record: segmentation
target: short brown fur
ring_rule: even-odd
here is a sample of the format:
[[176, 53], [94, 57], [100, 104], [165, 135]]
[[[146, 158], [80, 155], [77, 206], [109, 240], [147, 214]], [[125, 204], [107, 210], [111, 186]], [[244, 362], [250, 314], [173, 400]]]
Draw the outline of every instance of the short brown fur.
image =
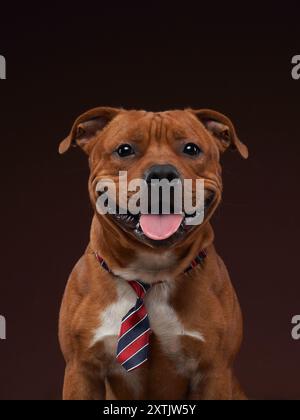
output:
[[[224, 263], [216, 253], [213, 243], [214, 236], [210, 222], [210, 218], [221, 199], [222, 188], [220, 156], [227, 148], [236, 148], [245, 159], [248, 155], [247, 148], [238, 138], [230, 120], [222, 114], [209, 110], [183, 110], [154, 113], [101, 107], [88, 111], [76, 120], [69, 135], [60, 145], [60, 152], [64, 153], [73, 145], [81, 147], [88, 155], [90, 168], [89, 191], [94, 210], [97, 197], [95, 190], [96, 182], [105, 176], [117, 180], [118, 170], [128, 170], [128, 179], [141, 178], [145, 170], [154, 164], [167, 163], [176, 166], [184, 178], [204, 178], [205, 184], [214, 190], [216, 198], [202, 225], [197, 227], [181, 241], [168, 249], [151, 247], [122, 230], [108, 217], [99, 214], [95, 211], [90, 234], [90, 242], [85, 253], [75, 266], [68, 281], [61, 308], [59, 330], [59, 337], [66, 364], [63, 399], [136, 399], [124, 375], [115, 374], [111, 367], [116, 361], [105, 349], [104, 343], [100, 341], [91, 346], [94, 331], [99, 325], [99, 315], [118, 298], [113, 276], [101, 268], [93, 253], [97, 251], [105, 260], [113, 272], [135, 263], [141, 251], [146, 253], [151, 258], [171, 251], [176, 261], [146, 273], [143, 265], [136, 264], [135, 275], [145, 281], [155, 282], [161, 280], [172, 281], [173, 292], [170, 296], [170, 304], [185, 327], [202, 333], [204, 342], [185, 336], [181, 337], [181, 353], [188, 359], [197, 360], [196, 374], [192, 377], [178, 374], [175, 369], [176, 361], [171, 359], [161, 347], [155, 333], [151, 336], [149, 361], [139, 369], [139, 399], [245, 399], [244, 395], [232, 371], [232, 364], [239, 349], [242, 337], [242, 319], [239, 304]], [[203, 152], [203, 157], [196, 161], [182, 157], [176, 144], [185, 138], [198, 142]], [[139, 147], [139, 156], [122, 161], [114, 156], [114, 151], [120, 142], [126, 142], [131, 138]], [[201, 249], [208, 251], [206, 261], [186, 275], [182, 273]], [[163, 287], [160, 283], [151, 287]]]

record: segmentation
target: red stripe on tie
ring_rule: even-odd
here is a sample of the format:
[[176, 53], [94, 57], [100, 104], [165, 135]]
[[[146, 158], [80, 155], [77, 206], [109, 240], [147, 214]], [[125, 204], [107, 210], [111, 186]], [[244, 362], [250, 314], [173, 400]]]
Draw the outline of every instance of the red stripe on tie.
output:
[[120, 337], [124, 335], [127, 331], [133, 327], [145, 316], [147, 312], [145, 307], [143, 303], [142, 305], [138, 311], [133, 313], [130, 315], [128, 317], [125, 321], [122, 321], [121, 326], [120, 333]]
[[126, 348], [121, 351], [117, 357], [118, 362], [122, 364], [123, 363], [125, 362], [144, 346], [149, 343], [150, 330], [143, 332], [141, 336], [131, 343]]
[[132, 288], [133, 288], [135, 292], [138, 297], [143, 298], [145, 294], [145, 292], [141, 285], [135, 281], [128, 281], [128, 282]]

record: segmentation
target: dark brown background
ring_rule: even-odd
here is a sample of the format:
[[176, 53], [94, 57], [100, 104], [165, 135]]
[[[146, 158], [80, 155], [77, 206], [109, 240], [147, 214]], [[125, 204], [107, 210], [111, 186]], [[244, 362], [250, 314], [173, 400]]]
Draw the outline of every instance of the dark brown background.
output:
[[189, 106], [214, 108], [229, 115], [235, 123], [240, 137], [250, 148], [250, 160], [244, 161], [236, 154], [228, 154], [224, 159], [224, 200], [214, 219], [217, 248], [227, 264], [240, 299], [245, 321], [245, 339], [236, 365], [239, 377], [250, 398], [300, 398], [300, 343], [291, 339], [291, 317], [300, 313], [299, 248], [299, 134], [300, 82], [291, 79], [291, 56], [300, 53], [298, 12], [291, 1], [283, 7], [272, 5], [268, 10], [244, 4], [240, 8], [222, 9], [215, 3], [211, 8], [184, 2], [183, 6], [162, 10], [160, 3], [146, 6], [95, 6], [89, 2], [65, 11], [62, 4], [50, 8], [3, 10], [1, 5], [0, 52], [7, 58], [7, 81], [0, 81], [1, 165], [2, 174], [1, 227], [2, 242], [1, 257], [0, 314], [7, 317], [7, 341], [0, 341], [0, 399], [60, 399], [64, 365], [57, 341], [57, 321], [60, 302], [68, 274], [87, 244], [91, 214], [87, 191], [88, 170], [85, 157], [75, 150], [63, 157], [57, 154], [57, 144], [67, 133], [74, 118], [83, 111], [98, 104], [160, 110]]

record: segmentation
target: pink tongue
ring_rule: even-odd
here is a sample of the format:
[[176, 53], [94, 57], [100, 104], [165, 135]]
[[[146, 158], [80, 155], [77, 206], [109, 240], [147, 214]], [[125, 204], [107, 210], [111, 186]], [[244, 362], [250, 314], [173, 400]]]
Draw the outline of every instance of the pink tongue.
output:
[[140, 225], [142, 229], [144, 234], [148, 237], [154, 240], [163, 240], [169, 237], [175, 233], [178, 229], [182, 221], [183, 216], [178, 214], [158, 215], [153, 215], [149, 214], [147, 215], [141, 215], [140, 220]]

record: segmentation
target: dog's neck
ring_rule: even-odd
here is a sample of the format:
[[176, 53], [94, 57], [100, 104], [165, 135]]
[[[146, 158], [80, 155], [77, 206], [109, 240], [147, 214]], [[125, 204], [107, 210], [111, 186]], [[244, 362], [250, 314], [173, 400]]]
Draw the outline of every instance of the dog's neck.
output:
[[94, 216], [91, 229], [90, 246], [91, 250], [95, 251], [104, 258], [111, 270], [117, 275], [127, 280], [136, 280], [141, 279], [148, 283], [154, 283], [160, 281], [169, 281], [174, 278], [183, 273], [185, 270], [202, 249], [208, 249], [212, 243], [214, 237], [211, 225], [207, 223], [202, 226], [181, 244], [167, 249], [160, 248], [154, 249], [140, 243], [135, 240], [128, 237], [124, 238], [117, 229], [105, 229], [105, 225], [101, 223], [97, 216]]

